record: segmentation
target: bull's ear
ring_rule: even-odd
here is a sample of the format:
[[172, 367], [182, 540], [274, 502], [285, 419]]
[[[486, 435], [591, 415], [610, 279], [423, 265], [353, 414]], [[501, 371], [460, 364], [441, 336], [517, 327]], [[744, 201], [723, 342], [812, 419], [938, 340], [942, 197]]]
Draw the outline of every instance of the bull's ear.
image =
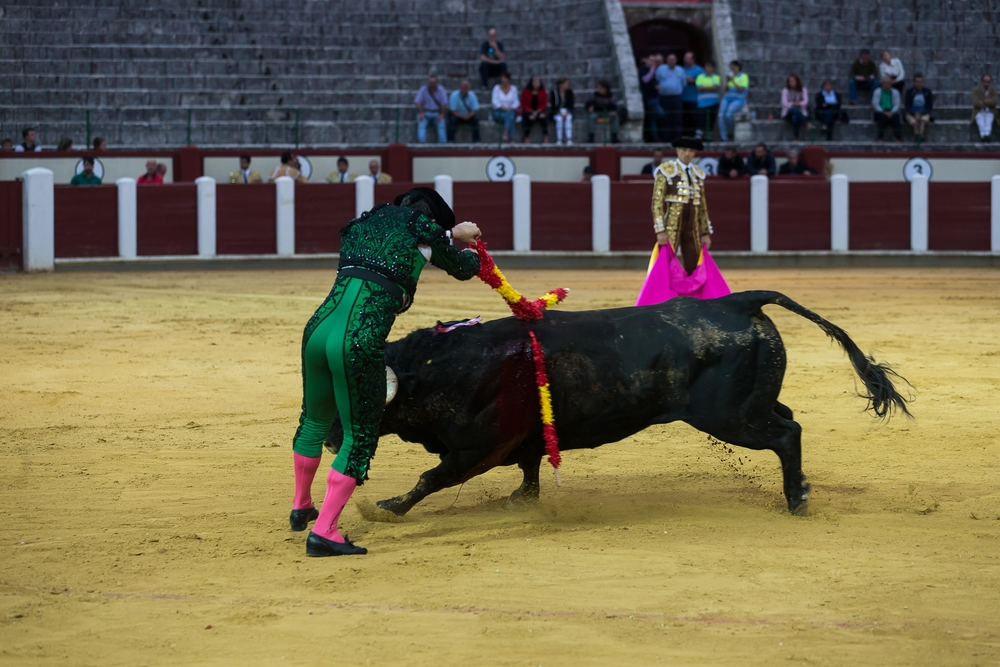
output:
[[392, 402], [398, 392], [399, 382], [396, 374], [391, 367], [386, 366], [386, 397], [385, 404], [387, 405]]

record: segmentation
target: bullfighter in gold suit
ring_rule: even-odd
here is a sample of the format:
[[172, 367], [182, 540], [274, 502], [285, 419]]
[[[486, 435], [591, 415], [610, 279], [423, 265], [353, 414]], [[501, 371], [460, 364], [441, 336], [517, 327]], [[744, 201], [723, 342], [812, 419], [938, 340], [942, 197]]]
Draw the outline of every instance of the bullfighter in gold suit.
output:
[[670, 244], [689, 276], [698, 265], [702, 247], [708, 249], [711, 245], [712, 226], [708, 216], [704, 186], [705, 172], [692, 161], [697, 151], [704, 149], [701, 140], [686, 137], [674, 140], [673, 145], [677, 150], [677, 159], [662, 163], [655, 171], [652, 207], [657, 243], [662, 246]]
[[250, 168], [251, 162], [251, 157], [247, 155], [240, 156], [240, 170], [231, 172], [229, 180], [230, 184], [255, 184], [263, 182], [261, 175], [256, 171]]

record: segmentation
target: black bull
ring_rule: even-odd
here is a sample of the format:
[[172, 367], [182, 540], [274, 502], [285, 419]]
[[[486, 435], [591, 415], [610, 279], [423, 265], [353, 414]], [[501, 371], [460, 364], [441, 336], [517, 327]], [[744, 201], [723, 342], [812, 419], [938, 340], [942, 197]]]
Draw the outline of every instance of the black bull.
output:
[[[441, 464], [423, 473], [411, 492], [377, 503], [381, 508], [402, 516], [426, 496], [498, 466], [516, 464], [523, 470], [523, 483], [510, 497], [516, 501], [539, 497], [539, 466], [544, 454], [539, 402], [528, 332], [534, 331], [544, 350], [561, 450], [592, 448], [623, 439], [651, 426], [680, 420], [726, 443], [756, 450], [771, 449], [782, 464], [784, 494], [791, 512], [804, 511], [810, 488], [801, 469], [801, 430], [790, 409], [778, 401], [786, 364], [785, 348], [775, 325], [760, 309], [767, 304], [779, 305], [811, 321], [842, 346], [865, 387], [870, 409], [881, 418], [898, 409], [907, 414], [906, 400], [893, 387], [894, 371], [863, 354], [846, 332], [778, 292], [751, 291], [712, 300], [676, 298], [656, 306], [577, 312], [549, 311], [542, 320], [530, 323], [508, 318], [443, 334], [430, 329], [417, 331], [386, 347], [386, 362], [399, 378], [398, 394], [386, 408], [380, 434], [396, 434], [405, 441], [418, 443], [441, 458]], [[338, 421], [328, 435], [328, 447], [339, 445], [343, 433]]]

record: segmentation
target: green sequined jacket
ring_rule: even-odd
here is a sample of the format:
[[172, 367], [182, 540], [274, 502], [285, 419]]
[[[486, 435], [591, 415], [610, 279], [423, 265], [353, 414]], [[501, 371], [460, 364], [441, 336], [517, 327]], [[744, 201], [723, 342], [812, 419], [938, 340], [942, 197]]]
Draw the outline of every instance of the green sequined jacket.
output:
[[419, 246], [430, 247], [430, 262], [460, 280], [467, 280], [477, 275], [479, 268], [479, 258], [473, 251], [462, 251], [452, 246], [444, 228], [417, 211], [382, 203], [341, 228], [340, 268], [358, 267], [374, 271], [390, 279], [408, 294], [408, 303], [412, 303], [420, 273], [427, 260]]

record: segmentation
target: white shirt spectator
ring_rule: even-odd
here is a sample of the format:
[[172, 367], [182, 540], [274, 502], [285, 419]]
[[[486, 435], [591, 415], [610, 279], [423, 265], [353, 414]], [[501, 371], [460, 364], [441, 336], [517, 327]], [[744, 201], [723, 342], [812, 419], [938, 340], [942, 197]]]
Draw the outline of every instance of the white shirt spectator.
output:
[[[25, 152], [25, 148], [23, 144], [19, 144], [14, 147], [14, 152]], [[32, 151], [33, 152], [41, 152], [42, 150], [41, 145], [36, 143]]]
[[492, 93], [492, 106], [496, 109], [516, 109], [520, 106], [518, 90], [516, 86], [511, 85], [508, 92], [504, 93], [500, 85], [498, 84], [494, 86]]
[[891, 58], [889, 63], [885, 63], [884, 61], [880, 61], [878, 65], [879, 73], [879, 79], [888, 76], [893, 78], [894, 82], [902, 82], [905, 78], [905, 70], [899, 58]]

